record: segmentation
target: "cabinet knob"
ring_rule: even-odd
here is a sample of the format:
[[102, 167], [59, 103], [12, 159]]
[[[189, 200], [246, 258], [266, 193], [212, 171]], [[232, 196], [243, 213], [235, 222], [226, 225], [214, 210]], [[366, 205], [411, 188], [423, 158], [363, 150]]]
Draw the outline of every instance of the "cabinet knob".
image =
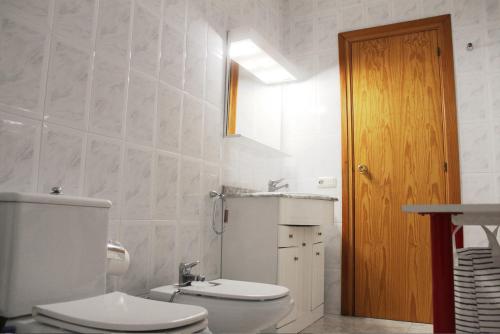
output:
[[289, 234], [289, 238], [293, 238], [293, 234]]
[[303, 241], [302, 246], [306, 246], [306, 243], [304, 242]]
[[318, 236], [322, 236], [322, 232], [318, 232], [318, 234], [317, 232]]
[[300, 259], [298, 257], [294, 257], [294, 260], [297, 261]]
[[316, 252], [316, 255], [319, 256], [320, 254], [320, 252]]

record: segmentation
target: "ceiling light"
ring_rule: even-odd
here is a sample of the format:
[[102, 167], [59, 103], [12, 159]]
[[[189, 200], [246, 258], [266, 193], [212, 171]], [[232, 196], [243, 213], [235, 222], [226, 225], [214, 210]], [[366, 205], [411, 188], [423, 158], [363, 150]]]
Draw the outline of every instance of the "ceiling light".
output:
[[251, 73], [260, 80], [266, 84], [274, 84], [287, 82], [297, 80], [299, 75], [296, 69], [280, 53], [255, 31], [249, 28], [241, 28], [229, 31], [229, 57], [234, 61]]

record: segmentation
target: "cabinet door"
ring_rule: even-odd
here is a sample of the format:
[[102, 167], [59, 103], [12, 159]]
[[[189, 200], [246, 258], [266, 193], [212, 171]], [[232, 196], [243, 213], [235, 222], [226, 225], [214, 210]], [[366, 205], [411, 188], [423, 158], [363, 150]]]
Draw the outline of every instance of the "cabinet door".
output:
[[301, 297], [301, 303], [298, 307], [299, 316], [302, 313], [309, 313], [311, 309], [312, 299], [312, 282], [313, 260], [313, 227], [302, 227], [302, 238], [300, 244], [299, 261], [299, 281]]
[[300, 305], [299, 274], [299, 252], [297, 247], [291, 247], [289, 248], [282, 248], [278, 249], [278, 284], [287, 287], [290, 291], [291, 297], [294, 299], [295, 303], [293, 310], [284, 318], [278, 323], [277, 327], [279, 328], [293, 321], [297, 318], [297, 305]]
[[324, 243], [318, 243], [313, 245], [312, 264], [312, 296], [311, 311], [324, 303], [324, 262], [325, 258], [324, 253]]

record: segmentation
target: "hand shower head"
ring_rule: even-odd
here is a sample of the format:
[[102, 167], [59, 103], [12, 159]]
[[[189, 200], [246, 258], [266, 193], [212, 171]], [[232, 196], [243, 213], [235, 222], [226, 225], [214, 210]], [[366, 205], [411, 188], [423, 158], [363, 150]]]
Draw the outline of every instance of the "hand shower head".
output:
[[224, 194], [220, 193], [219, 193], [216, 191], [212, 190], [209, 192], [209, 196], [212, 198], [216, 197], [221, 198], [225, 197], [224, 196]]

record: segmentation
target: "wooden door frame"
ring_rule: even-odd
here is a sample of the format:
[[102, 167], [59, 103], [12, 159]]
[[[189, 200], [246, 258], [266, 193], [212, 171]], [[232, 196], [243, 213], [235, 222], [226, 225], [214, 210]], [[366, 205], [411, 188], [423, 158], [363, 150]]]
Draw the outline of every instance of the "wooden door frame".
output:
[[[439, 64], [441, 72], [441, 80], [443, 121], [445, 156], [447, 163], [446, 184], [446, 203], [461, 203], [457, 121], [452, 36], [450, 14], [434, 17], [341, 33], [338, 35], [339, 41], [339, 60], [341, 95], [341, 109], [342, 165], [342, 250], [341, 311], [343, 315], [355, 315], [354, 231], [355, 221], [354, 217], [353, 148], [353, 129], [351, 67], [351, 48], [353, 42], [423, 31], [436, 30], [438, 34], [438, 41], [440, 56]], [[457, 245], [461, 245], [463, 240], [457, 240]]]

